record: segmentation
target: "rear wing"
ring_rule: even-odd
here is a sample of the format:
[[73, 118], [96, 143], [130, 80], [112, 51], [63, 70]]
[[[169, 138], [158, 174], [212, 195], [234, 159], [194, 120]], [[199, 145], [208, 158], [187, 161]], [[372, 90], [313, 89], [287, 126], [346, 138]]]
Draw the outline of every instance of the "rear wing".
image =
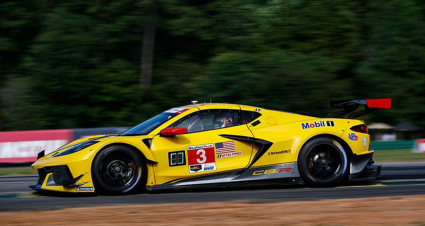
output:
[[[326, 117], [331, 118], [339, 117], [341, 116], [345, 116], [344, 118], [354, 119], [355, 118], [369, 113], [374, 111], [379, 108], [390, 109], [391, 107], [391, 98], [386, 98], [382, 99], [377, 99], [355, 100], [346, 100], [334, 101], [330, 101], [331, 108], [340, 108], [344, 110], [329, 113]], [[360, 105], [364, 107], [363, 110], [356, 111]]]

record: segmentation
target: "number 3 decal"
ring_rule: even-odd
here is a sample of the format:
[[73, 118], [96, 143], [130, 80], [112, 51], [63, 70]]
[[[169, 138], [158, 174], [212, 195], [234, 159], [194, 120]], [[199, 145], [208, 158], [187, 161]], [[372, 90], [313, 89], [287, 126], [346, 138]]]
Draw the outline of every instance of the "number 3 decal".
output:
[[[215, 153], [214, 144], [205, 144], [201, 145], [188, 146], [187, 151], [189, 167], [190, 172], [192, 173], [195, 172], [200, 172], [212, 170], [216, 170], [215, 163]], [[190, 165], [193, 169], [198, 168], [200, 168], [200, 171], [193, 170], [190, 170]], [[213, 169], [211, 167], [214, 165]], [[205, 169], [203, 168], [206, 167]]]
[[197, 158], [196, 161], [200, 164], [201, 164], [205, 163], [207, 159], [205, 154], [206, 154], [205, 150], [204, 149], [201, 149], [197, 150], [196, 154], [200, 156], [199, 157], [202, 159]]

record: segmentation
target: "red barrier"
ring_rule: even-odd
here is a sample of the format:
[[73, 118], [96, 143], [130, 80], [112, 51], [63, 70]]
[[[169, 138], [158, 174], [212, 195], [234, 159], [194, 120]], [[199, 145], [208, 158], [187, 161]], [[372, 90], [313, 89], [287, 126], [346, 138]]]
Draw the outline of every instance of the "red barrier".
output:
[[414, 153], [425, 153], [425, 139], [417, 139], [415, 142], [415, 146], [413, 150]]
[[72, 130], [68, 129], [62, 129], [58, 130], [51, 130], [29, 131], [0, 132], [0, 163], [20, 163], [35, 162], [38, 152], [37, 148], [38, 149], [44, 150], [48, 153], [69, 142], [73, 139]]

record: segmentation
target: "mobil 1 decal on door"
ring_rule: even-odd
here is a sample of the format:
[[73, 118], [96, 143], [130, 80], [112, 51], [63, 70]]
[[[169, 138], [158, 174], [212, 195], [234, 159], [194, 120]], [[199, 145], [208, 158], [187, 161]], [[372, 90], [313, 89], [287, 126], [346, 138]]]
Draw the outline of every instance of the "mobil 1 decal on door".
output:
[[202, 172], [209, 171], [213, 171], [217, 169], [215, 161], [214, 144], [203, 144], [205, 145], [201, 145], [189, 146], [187, 148], [188, 157], [189, 169], [190, 173]]

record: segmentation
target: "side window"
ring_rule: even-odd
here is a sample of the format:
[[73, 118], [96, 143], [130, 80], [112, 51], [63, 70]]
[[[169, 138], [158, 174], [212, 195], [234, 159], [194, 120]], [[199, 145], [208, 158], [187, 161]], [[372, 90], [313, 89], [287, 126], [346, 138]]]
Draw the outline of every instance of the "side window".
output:
[[182, 127], [187, 128], [189, 133], [204, 131], [223, 128], [235, 126], [240, 125], [239, 121], [239, 111], [233, 110], [217, 110], [206, 110], [189, 115], [182, 119], [169, 126], [172, 127]]
[[178, 127], [187, 128], [189, 133], [194, 131], [197, 130], [202, 130], [202, 125], [198, 122], [200, 121], [199, 112], [198, 112], [191, 114], [179, 120], [171, 125], [169, 126], [172, 127]]
[[259, 117], [261, 116], [261, 114], [257, 112], [246, 111], [242, 111], [241, 114], [241, 122], [242, 120], [241, 124], [245, 124], [249, 123], [253, 121]]

